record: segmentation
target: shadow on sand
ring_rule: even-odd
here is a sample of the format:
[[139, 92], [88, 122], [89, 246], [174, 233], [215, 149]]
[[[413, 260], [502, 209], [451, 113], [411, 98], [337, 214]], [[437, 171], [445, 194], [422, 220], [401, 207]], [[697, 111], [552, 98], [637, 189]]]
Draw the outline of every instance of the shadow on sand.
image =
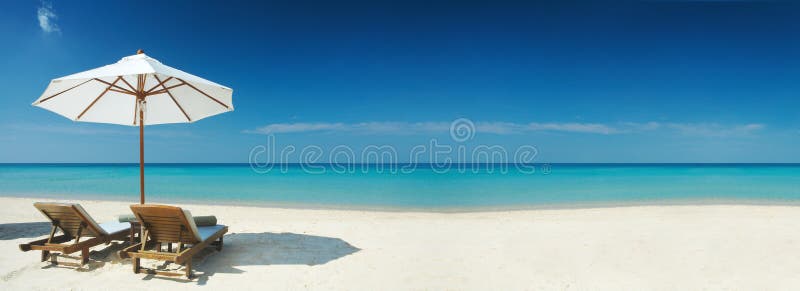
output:
[[[290, 233], [265, 233], [234, 233], [226, 235], [223, 251], [218, 252], [212, 248], [208, 248], [193, 258], [195, 273], [197, 285], [205, 285], [209, 278], [218, 273], [244, 273], [238, 266], [297, 265], [303, 265], [312, 266], [325, 264], [361, 250], [338, 238]], [[147, 280], [155, 278], [183, 282], [190, 282], [190, 280], [149, 275], [142, 279]], [[158, 266], [163, 269], [172, 269], [166, 263]]]
[[[107, 264], [112, 263], [117, 263], [121, 261], [118, 255], [118, 251], [119, 251], [130, 245], [128, 242], [118, 242], [114, 241], [107, 245], [102, 244], [98, 247], [93, 248], [90, 252], [90, 260], [85, 265], [78, 268], [71, 266], [66, 266], [49, 264], [41, 268], [43, 269], [56, 268], [61, 268], [72, 269], [78, 272], [89, 272], [101, 268]], [[80, 261], [79, 252], [67, 255], [61, 254], [56, 255], [59, 262], [69, 262], [76, 263]]]
[[50, 222], [29, 222], [25, 223], [12, 223], [0, 224], [0, 240], [12, 240], [22, 238], [34, 238], [48, 235], [52, 226]]
[[[74, 269], [81, 272], [90, 271], [102, 267], [107, 263], [118, 262], [120, 259], [117, 252], [127, 246], [128, 242], [112, 242], [108, 245], [101, 244], [90, 251], [90, 259], [88, 263], [80, 268], [76, 268], [72, 266], [61, 266], [49, 264], [41, 267], [45, 269], [50, 268], [63, 268]], [[0, 224], [0, 240], [11, 240], [23, 238], [35, 239], [40, 238], [46, 238], [51, 230], [52, 224], [48, 222], [29, 222], [25, 223], [12, 223]], [[71, 254], [62, 254], [52, 253], [58, 260], [73, 263], [80, 261], [79, 252]], [[31, 251], [29, 252], [38, 254], [40, 251]], [[58, 229], [57, 236], [63, 233]]]
[[[304, 265], [309, 266], [322, 265], [360, 251], [361, 250], [338, 238], [290, 233], [278, 233], [265, 232], [261, 233], [232, 233], [225, 236], [225, 244], [221, 253], [212, 248], [206, 248], [193, 258], [196, 279], [190, 280], [175, 278], [147, 275], [142, 279], [147, 280], [155, 278], [183, 282], [195, 282], [199, 285], [205, 285], [209, 278], [218, 273], [244, 273], [238, 266], [273, 265]], [[21, 238], [35, 238], [48, 235], [52, 225], [47, 222], [31, 222], [29, 223], [14, 223], [0, 224], [0, 240], [11, 240]], [[91, 271], [102, 267], [108, 263], [121, 262], [117, 252], [129, 244], [114, 242], [107, 246], [102, 245], [97, 249], [91, 251], [89, 264], [75, 270], [81, 272]], [[78, 260], [78, 256], [74, 255], [60, 255], [58, 260]], [[176, 270], [178, 266], [172, 266], [159, 263], [158, 268]], [[42, 268], [53, 268], [62, 266], [48, 265]], [[129, 260], [124, 264], [131, 264]]]

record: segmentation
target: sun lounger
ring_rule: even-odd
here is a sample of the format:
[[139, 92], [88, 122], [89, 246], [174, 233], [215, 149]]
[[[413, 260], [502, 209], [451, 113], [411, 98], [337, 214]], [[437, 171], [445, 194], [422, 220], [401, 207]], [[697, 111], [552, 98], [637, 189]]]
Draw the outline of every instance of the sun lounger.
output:
[[[184, 275], [188, 278], [192, 278], [192, 257], [207, 246], [214, 246], [218, 251], [222, 251], [223, 241], [223, 236], [229, 228], [223, 225], [205, 226], [197, 227], [189, 211], [174, 206], [158, 205], [131, 205], [131, 209], [143, 227], [144, 233], [142, 242], [131, 246], [120, 252], [121, 258], [129, 257], [133, 259], [133, 273], [145, 273], [172, 276], [179, 276]], [[172, 262], [186, 266], [184, 274], [144, 268], [140, 266], [140, 259], [149, 259]], [[172, 243], [177, 243], [177, 248], [172, 252]], [[162, 244], [167, 244], [167, 251], [162, 250]]]
[[[51, 260], [54, 264], [58, 264], [79, 267], [87, 263], [89, 258], [89, 249], [102, 243], [107, 244], [113, 241], [125, 241], [129, 234], [130, 223], [113, 222], [98, 224], [79, 204], [61, 203], [44, 203], [40, 202], [33, 205], [52, 222], [52, 228], [48, 238], [39, 240], [19, 245], [21, 251], [42, 250], [41, 261]], [[57, 262], [57, 255], [50, 253], [55, 252], [63, 254], [70, 254], [81, 250], [81, 260], [80, 264]], [[63, 234], [56, 236], [56, 233], [59, 228]]]

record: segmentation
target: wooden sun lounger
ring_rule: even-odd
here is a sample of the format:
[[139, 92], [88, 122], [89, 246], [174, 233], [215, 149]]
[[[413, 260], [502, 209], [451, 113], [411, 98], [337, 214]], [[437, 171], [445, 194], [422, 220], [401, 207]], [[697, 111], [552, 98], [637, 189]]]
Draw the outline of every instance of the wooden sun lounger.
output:
[[[19, 249], [26, 252], [32, 250], [41, 250], [41, 261], [47, 261], [49, 257], [53, 264], [80, 267], [86, 264], [89, 258], [89, 249], [102, 243], [107, 244], [113, 241], [124, 241], [128, 238], [130, 225], [126, 223], [113, 222], [98, 224], [85, 211], [79, 204], [61, 203], [44, 203], [40, 202], [33, 205], [51, 221], [52, 227], [48, 238], [34, 241], [19, 245]], [[50, 253], [55, 252], [63, 254], [68, 254], [81, 251], [80, 264], [57, 262], [57, 255]], [[63, 234], [56, 236], [56, 231], [60, 228]], [[90, 239], [81, 240], [90, 236]]]
[[[131, 205], [131, 209], [144, 229], [143, 241], [121, 251], [120, 256], [124, 258], [129, 257], [133, 259], [133, 273], [145, 273], [172, 276], [179, 276], [184, 275], [188, 278], [192, 279], [192, 257], [208, 245], [215, 246], [218, 251], [222, 251], [223, 241], [223, 236], [228, 230], [227, 226], [221, 225], [197, 227], [189, 211], [184, 210], [178, 207], [162, 205]], [[149, 259], [172, 262], [186, 266], [184, 274], [144, 268], [140, 266], [140, 259]], [[172, 252], [172, 243], [177, 243], [177, 248]], [[163, 251], [162, 246], [166, 242], [168, 251]]]

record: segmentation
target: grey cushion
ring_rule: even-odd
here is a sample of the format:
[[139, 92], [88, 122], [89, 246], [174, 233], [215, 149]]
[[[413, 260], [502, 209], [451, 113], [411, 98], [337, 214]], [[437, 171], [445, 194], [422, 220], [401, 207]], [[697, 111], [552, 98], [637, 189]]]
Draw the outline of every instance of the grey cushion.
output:
[[121, 222], [127, 222], [136, 221], [136, 218], [134, 214], [123, 214], [118, 216], [118, 221]]
[[215, 216], [194, 216], [194, 221], [197, 227], [206, 226], [213, 226], [217, 225], [217, 220]]

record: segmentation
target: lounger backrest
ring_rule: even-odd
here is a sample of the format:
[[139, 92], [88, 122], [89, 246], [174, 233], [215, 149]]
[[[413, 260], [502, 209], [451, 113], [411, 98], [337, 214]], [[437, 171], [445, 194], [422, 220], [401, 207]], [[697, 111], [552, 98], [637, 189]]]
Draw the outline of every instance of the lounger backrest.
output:
[[83, 208], [79, 204], [65, 203], [38, 202], [33, 205], [52, 222], [56, 224], [65, 234], [72, 237], [76, 237], [81, 226], [83, 224], [84, 228], [81, 233], [81, 236], [103, 236], [107, 234]]
[[164, 205], [146, 205], [136, 204], [130, 206], [134, 214], [148, 232], [148, 234], [154, 241], [168, 243], [181, 243], [194, 244], [200, 242], [201, 238], [193, 219], [189, 211], [184, 210], [179, 207]]

